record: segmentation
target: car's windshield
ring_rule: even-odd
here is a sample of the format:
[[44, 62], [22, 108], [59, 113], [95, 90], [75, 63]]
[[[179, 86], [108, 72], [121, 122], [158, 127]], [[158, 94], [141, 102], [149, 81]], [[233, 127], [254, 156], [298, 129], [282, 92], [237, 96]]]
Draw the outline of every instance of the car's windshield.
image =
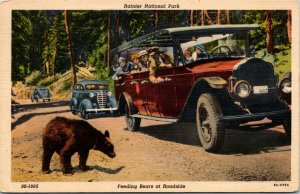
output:
[[245, 57], [245, 38], [245, 34], [239, 33], [234, 34], [216, 34], [200, 35], [186, 36], [183, 38], [179, 38], [180, 43], [185, 62], [188, 63], [205, 59], [221, 58], [236, 57]]
[[100, 90], [107, 89], [107, 85], [101, 84], [87, 84], [89, 85], [85, 85], [85, 90]]

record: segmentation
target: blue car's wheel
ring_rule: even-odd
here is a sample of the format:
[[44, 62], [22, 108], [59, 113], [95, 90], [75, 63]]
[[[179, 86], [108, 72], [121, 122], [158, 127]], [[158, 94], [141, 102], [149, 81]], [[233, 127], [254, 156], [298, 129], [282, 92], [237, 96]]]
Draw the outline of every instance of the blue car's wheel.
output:
[[75, 106], [72, 104], [70, 108], [72, 113], [72, 114], [77, 115], [79, 113], [75, 110]]
[[81, 116], [84, 120], [88, 120], [89, 118], [89, 113], [87, 113], [85, 107], [82, 107], [81, 112]]

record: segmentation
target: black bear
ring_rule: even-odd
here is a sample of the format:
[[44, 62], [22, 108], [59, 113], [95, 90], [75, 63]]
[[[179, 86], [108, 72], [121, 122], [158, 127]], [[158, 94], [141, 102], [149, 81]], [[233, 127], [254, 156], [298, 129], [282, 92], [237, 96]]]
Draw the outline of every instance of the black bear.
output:
[[109, 132], [106, 130], [104, 135], [99, 131], [92, 126], [88, 122], [81, 120], [75, 120], [69, 119], [62, 117], [56, 117], [48, 123], [43, 133], [43, 148], [42, 171], [45, 173], [49, 173], [51, 172], [49, 167], [52, 156], [55, 152], [59, 154], [63, 172], [63, 174], [72, 174], [71, 158], [74, 153], [78, 152], [79, 156], [79, 169], [83, 171], [89, 170], [89, 168], [86, 164], [90, 148], [91, 149], [99, 150], [107, 155], [112, 158], [116, 156], [113, 145], [110, 141], [109, 137]]

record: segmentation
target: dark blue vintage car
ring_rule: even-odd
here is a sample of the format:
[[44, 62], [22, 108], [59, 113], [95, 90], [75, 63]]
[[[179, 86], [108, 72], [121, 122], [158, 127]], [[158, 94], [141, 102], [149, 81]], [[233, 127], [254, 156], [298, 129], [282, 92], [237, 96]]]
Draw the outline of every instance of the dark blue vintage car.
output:
[[85, 80], [78, 82], [74, 87], [72, 92], [72, 96], [69, 104], [71, 111], [73, 114], [77, 114], [79, 112], [81, 113], [81, 117], [86, 120], [89, 119], [89, 115], [92, 113], [112, 113], [117, 110], [117, 106], [115, 97], [111, 93], [108, 88], [108, 84], [102, 81], [96, 80]]
[[39, 102], [41, 99], [44, 103], [46, 101], [50, 101], [52, 96], [49, 90], [48, 89], [48, 88], [42, 86], [40, 87], [36, 87], [34, 91], [31, 96], [31, 101], [34, 102], [34, 101]]

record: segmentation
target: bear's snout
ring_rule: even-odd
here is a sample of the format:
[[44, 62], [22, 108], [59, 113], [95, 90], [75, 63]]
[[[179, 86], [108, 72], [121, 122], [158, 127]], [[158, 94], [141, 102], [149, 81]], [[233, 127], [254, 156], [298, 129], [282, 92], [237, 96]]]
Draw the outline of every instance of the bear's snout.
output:
[[110, 152], [112, 153], [108, 153], [108, 155], [110, 158], [114, 158], [116, 156], [115, 152]]

